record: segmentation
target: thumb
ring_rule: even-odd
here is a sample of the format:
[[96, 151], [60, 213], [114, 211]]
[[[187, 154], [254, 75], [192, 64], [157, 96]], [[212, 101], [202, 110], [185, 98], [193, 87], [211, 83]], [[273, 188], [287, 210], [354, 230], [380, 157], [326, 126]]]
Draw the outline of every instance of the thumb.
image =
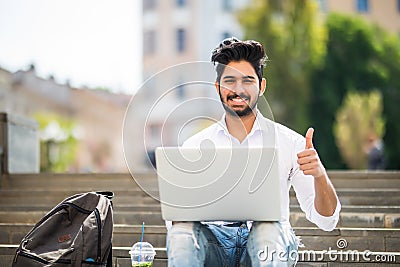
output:
[[312, 140], [314, 131], [314, 129], [310, 127], [307, 131], [306, 136], [305, 134], [306, 142], [306, 149], [309, 149], [314, 147], [313, 144]]

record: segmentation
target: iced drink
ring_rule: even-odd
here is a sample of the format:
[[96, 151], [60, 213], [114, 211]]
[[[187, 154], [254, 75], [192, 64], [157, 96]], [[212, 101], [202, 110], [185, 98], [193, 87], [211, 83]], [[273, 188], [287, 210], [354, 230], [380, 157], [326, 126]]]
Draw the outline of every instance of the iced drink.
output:
[[146, 242], [138, 242], [133, 245], [131, 250], [129, 253], [131, 257], [132, 265], [132, 267], [151, 267], [153, 262], [154, 256], [156, 255], [155, 251], [153, 247], [150, 243]]

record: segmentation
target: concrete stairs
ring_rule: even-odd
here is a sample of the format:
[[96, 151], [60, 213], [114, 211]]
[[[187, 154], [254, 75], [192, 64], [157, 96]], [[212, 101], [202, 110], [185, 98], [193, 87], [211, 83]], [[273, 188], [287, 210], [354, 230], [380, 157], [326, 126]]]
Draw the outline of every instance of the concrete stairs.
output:
[[[109, 190], [115, 192], [114, 205], [114, 266], [130, 266], [128, 250], [131, 245], [139, 240], [142, 222], [146, 222], [145, 239], [158, 248], [154, 266], [166, 266], [165, 239], [166, 231], [161, 215], [159, 202], [143, 191], [129, 174], [19, 174], [1, 176], [0, 186], [0, 267], [10, 266], [16, 247], [22, 238], [44, 214], [65, 198], [73, 194], [90, 191]], [[305, 215], [301, 212], [293, 191], [291, 193], [291, 223], [297, 235], [301, 237], [305, 247], [300, 250], [298, 266], [369, 266], [382, 265], [393, 266], [400, 263], [400, 172], [330, 171], [329, 174], [335, 186], [342, 204], [342, 211], [338, 227], [332, 232], [321, 231], [305, 219]], [[157, 181], [154, 174], [136, 174], [136, 179], [154, 195], [157, 195]], [[345, 254], [349, 250], [363, 252], [367, 250], [373, 252], [366, 260], [361, 256], [357, 260], [345, 259]], [[338, 240], [348, 243], [346, 247], [338, 247]], [[329, 250], [331, 255], [323, 251]]]

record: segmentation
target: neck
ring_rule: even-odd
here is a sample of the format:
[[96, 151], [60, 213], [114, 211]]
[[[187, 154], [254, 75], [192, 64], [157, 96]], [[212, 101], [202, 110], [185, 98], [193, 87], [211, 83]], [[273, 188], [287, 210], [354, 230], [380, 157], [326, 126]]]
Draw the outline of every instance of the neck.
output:
[[256, 113], [251, 111], [251, 115], [239, 117], [230, 115], [226, 112], [226, 119], [225, 117], [227, 128], [230, 134], [241, 142], [243, 141], [250, 132], [254, 124], [256, 117]]

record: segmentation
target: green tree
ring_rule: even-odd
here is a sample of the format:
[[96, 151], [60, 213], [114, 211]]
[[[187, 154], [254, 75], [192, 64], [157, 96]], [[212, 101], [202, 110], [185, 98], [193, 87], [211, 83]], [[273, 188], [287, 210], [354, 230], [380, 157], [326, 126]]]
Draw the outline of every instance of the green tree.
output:
[[381, 92], [376, 90], [369, 93], [361, 93], [353, 91], [349, 91], [344, 100], [342, 105], [337, 112], [336, 119], [334, 126], [334, 135], [341, 154], [347, 165], [349, 167], [353, 169], [363, 169], [367, 167], [367, 156], [369, 139], [372, 135], [375, 138], [382, 139], [384, 133], [385, 123], [384, 119], [382, 118], [383, 104]]
[[43, 113], [38, 113], [33, 116], [38, 121], [40, 136], [40, 168], [42, 172], [66, 172], [75, 159], [77, 148], [77, 140], [74, 135], [75, 126], [76, 126], [74, 121], [55, 114]]
[[[304, 133], [310, 123], [308, 110], [310, 94], [310, 76], [315, 67], [320, 64], [325, 52], [325, 46], [326, 32], [322, 24], [317, 21], [317, 6], [314, 0], [254, 0], [252, 5], [241, 11], [238, 15], [239, 20], [244, 28], [246, 39], [256, 39], [265, 45], [266, 52], [269, 57], [267, 64], [266, 73], [268, 87], [266, 93], [276, 120], [283, 122], [290, 127]], [[266, 107], [260, 106], [261, 110]]]
[[[399, 41], [381, 29], [370, 24], [358, 17], [351, 17], [343, 15], [333, 14], [328, 17], [326, 25], [328, 30], [327, 51], [323, 64], [312, 75], [311, 109], [310, 114], [311, 119], [318, 127], [318, 133], [313, 138], [318, 145], [319, 153], [327, 168], [346, 168], [345, 164], [336, 145], [333, 133], [333, 126], [336, 113], [348, 91], [355, 89], [367, 92], [379, 87], [383, 96], [384, 114], [386, 121], [386, 133], [383, 140], [387, 145], [387, 151], [389, 158], [389, 168], [400, 168], [400, 163], [396, 158], [400, 150], [400, 142], [397, 138], [400, 134], [400, 127], [396, 122], [400, 109], [399, 103], [400, 99], [400, 69], [398, 63], [400, 59]], [[354, 131], [359, 130], [354, 127]]]

